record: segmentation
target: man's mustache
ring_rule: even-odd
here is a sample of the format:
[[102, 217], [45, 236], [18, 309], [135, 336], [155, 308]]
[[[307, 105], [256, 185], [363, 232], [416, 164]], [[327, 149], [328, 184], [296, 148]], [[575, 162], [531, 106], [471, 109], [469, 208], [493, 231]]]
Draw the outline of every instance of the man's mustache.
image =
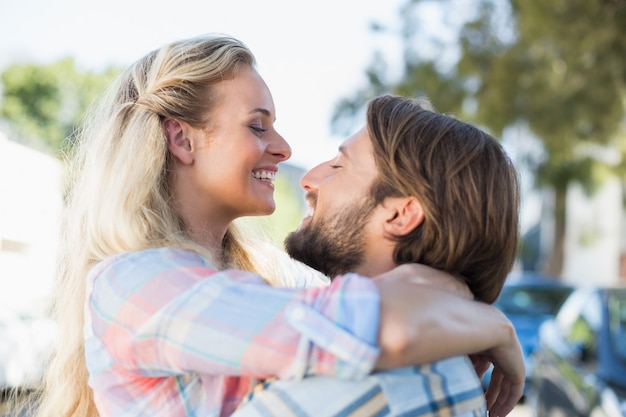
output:
[[315, 208], [317, 203], [317, 193], [315, 192], [307, 192], [306, 197], [305, 195], [306, 200], [312, 208]]

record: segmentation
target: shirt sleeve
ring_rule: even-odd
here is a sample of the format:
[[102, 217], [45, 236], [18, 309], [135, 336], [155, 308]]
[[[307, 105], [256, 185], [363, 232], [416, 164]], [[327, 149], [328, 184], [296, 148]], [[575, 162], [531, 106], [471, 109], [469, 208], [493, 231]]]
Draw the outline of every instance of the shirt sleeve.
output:
[[379, 323], [379, 300], [376, 288], [369, 279], [352, 274], [336, 278], [329, 286], [307, 289], [270, 288], [258, 275], [236, 270], [219, 271], [204, 262], [197, 254], [164, 248], [123, 255], [100, 263], [90, 273], [91, 290], [88, 296], [87, 308], [94, 336], [100, 340], [116, 363], [131, 372], [147, 376], [164, 376], [194, 372], [207, 374], [253, 376], [261, 378], [277, 376], [283, 379], [298, 379], [310, 375], [328, 375], [343, 378], [361, 378], [371, 372], [379, 353], [376, 343]]

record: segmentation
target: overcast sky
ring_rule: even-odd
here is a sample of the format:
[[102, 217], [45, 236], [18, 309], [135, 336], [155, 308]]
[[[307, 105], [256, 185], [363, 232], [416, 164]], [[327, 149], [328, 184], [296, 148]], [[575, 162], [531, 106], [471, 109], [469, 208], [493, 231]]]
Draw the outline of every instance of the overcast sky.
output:
[[291, 144], [294, 152], [291, 162], [308, 169], [334, 154], [341, 138], [331, 136], [329, 123], [335, 103], [365, 83], [364, 72], [375, 48], [384, 48], [391, 59], [399, 57], [399, 43], [391, 36], [376, 36], [369, 29], [370, 22], [376, 21], [393, 26], [398, 24], [400, 7], [405, 0], [320, 0], [303, 2], [295, 0], [237, 0], [205, 1], [181, 0], [173, 1], [151, 0], [0, 0], [0, 71], [13, 62], [48, 63], [71, 55], [82, 68], [99, 70], [111, 64], [128, 65], [149, 51], [170, 41], [210, 32], [227, 33], [240, 39], [252, 49], [257, 58], [259, 70], [272, 91], [277, 110], [277, 128]]

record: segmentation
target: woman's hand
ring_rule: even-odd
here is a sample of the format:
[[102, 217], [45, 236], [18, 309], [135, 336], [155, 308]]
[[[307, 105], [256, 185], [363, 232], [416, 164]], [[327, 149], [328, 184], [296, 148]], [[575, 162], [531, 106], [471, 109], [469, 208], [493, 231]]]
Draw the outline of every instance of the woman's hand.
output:
[[[488, 350], [479, 355], [480, 358], [479, 363], [486, 364], [485, 372], [491, 362], [494, 366], [489, 385], [486, 394], [486, 398], [490, 416], [495, 417], [505, 416], [510, 413], [519, 401], [522, 395], [525, 382], [525, 368], [521, 348], [517, 337], [511, 337], [508, 343]], [[480, 371], [480, 366], [474, 361], [476, 371]]]
[[494, 366], [491, 382], [486, 394], [487, 404], [491, 417], [504, 416], [511, 412], [522, 396], [525, 378], [525, 365], [520, 345], [512, 323], [495, 307], [474, 300], [464, 283], [450, 274], [417, 264], [406, 264], [373, 278], [380, 293], [381, 307], [380, 324], [378, 341], [381, 352], [375, 369], [386, 369], [427, 363], [459, 355], [474, 355], [476, 371], [482, 375], [491, 362]]

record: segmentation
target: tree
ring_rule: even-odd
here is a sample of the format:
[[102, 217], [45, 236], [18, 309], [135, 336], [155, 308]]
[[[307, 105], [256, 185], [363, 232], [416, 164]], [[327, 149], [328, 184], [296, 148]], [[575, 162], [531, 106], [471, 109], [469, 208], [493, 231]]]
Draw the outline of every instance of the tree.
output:
[[[521, 159], [535, 173], [536, 187], [548, 187], [554, 191], [555, 240], [546, 270], [552, 275], [560, 275], [563, 262], [566, 211], [565, 198], [569, 184], [578, 183], [592, 193], [609, 172], [623, 177], [626, 155], [623, 143], [624, 125], [624, 100], [626, 96], [626, 10], [625, 0], [476, 0], [472, 2], [452, 0], [432, 1], [412, 0], [402, 9], [403, 25], [400, 34], [404, 52], [404, 69], [399, 80], [389, 80], [381, 62], [374, 62], [368, 69], [370, 85], [339, 103], [334, 119], [335, 126], [350, 118], [365, 100], [380, 92], [429, 97], [438, 111], [457, 114], [484, 127], [497, 137], [502, 137], [513, 126], [524, 126], [540, 141], [540, 150], [525, 152]], [[432, 25], [424, 19], [425, 9], [455, 10], [454, 16], [466, 16], [464, 21], [447, 20], [445, 29], [434, 34], [427, 31]], [[458, 35], [448, 42], [444, 35], [451, 30]]]
[[2, 100], [0, 104], [0, 116], [6, 119], [20, 141], [39, 145], [49, 152], [58, 154], [64, 143], [65, 139], [69, 137], [79, 122], [81, 117], [87, 108], [120, 70], [114, 67], [110, 67], [101, 72], [88, 71], [82, 72], [77, 69], [73, 59], [68, 58], [47, 65], [25, 64], [12, 64], [0, 76], [2, 87]]

